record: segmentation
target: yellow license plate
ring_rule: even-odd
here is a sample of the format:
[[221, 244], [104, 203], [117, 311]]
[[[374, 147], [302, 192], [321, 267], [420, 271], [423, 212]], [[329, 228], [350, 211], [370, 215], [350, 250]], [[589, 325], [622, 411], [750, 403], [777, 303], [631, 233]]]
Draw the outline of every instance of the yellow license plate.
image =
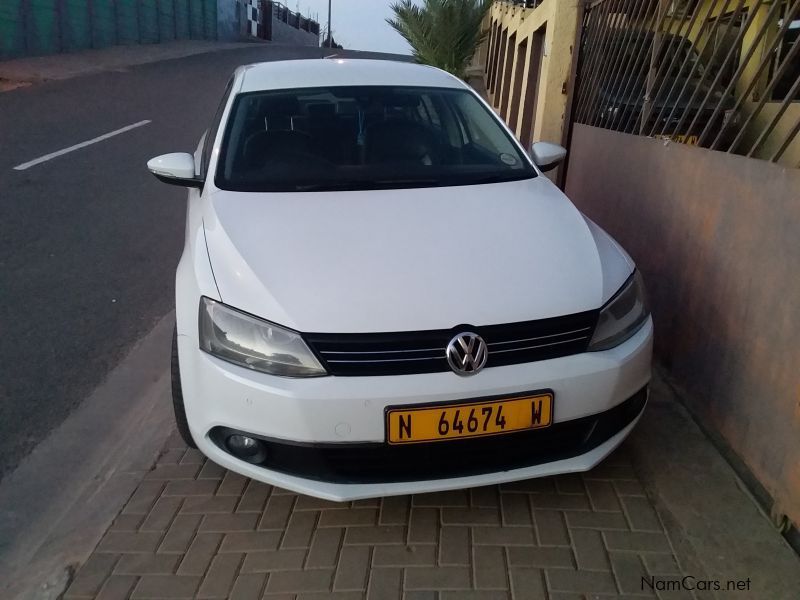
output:
[[553, 413], [553, 394], [548, 392], [526, 397], [431, 407], [390, 409], [387, 413], [387, 439], [390, 444], [401, 444], [440, 441], [454, 439], [496, 435], [551, 426]]

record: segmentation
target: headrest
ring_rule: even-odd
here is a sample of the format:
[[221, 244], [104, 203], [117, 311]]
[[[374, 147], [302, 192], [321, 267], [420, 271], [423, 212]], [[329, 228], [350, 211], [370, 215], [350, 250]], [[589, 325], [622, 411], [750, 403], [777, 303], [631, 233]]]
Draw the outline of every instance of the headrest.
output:
[[336, 115], [336, 105], [332, 103], [317, 103], [315, 104], [309, 104], [307, 107], [308, 115], [312, 117], [330, 117]]
[[263, 99], [261, 108], [263, 115], [267, 118], [282, 116], [290, 117], [295, 116], [300, 114], [300, 107], [298, 99], [292, 96], [276, 96]]
[[420, 164], [431, 164], [420, 161], [428, 160], [437, 161], [439, 156], [439, 145], [435, 134], [425, 126], [408, 120], [398, 119], [391, 119], [386, 121], [373, 124], [367, 130], [366, 147], [367, 161], [371, 164], [385, 162], [420, 162]]

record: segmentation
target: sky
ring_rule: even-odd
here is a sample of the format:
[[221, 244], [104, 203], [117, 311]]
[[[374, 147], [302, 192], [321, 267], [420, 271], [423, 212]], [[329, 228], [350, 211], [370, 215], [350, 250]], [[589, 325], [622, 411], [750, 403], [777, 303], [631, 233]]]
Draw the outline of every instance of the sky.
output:
[[[390, 8], [392, 0], [332, 0], [333, 11], [332, 26], [335, 41], [350, 49], [410, 54], [410, 49], [406, 41], [387, 24], [385, 19], [392, 15]], [[281, 0], [290, 10], [299, 11], [306, 16], [319, 16], [319, 21], [324, 28], [327, 24], [328, 0]]]

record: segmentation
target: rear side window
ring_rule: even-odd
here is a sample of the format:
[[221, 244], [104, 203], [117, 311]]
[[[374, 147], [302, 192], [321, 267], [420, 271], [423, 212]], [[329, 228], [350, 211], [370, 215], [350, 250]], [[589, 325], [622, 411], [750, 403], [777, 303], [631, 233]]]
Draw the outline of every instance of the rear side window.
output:
[[316, 191], [382, 189], [468, 185], [533, 178], [536, 171], [494, 114], [469, 91], [460, 89], [368, 86], [298, 89], [241, 94], [236, 99], [227, 125], [215, 183], [221, 189], [241, 191]]

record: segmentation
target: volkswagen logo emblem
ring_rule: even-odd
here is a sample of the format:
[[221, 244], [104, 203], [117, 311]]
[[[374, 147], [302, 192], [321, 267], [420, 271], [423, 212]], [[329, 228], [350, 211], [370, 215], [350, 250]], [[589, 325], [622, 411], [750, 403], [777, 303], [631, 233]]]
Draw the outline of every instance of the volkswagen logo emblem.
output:
[[481, 371], [485, 366], [488, 358], [488, 351], [486, 343], [478, 334], [469, 332], [464, 332], [453, 338], [449, 343], [446, 350], [446, 358], [451, 369], [459, 376], [469, 376], [474, 375]]

